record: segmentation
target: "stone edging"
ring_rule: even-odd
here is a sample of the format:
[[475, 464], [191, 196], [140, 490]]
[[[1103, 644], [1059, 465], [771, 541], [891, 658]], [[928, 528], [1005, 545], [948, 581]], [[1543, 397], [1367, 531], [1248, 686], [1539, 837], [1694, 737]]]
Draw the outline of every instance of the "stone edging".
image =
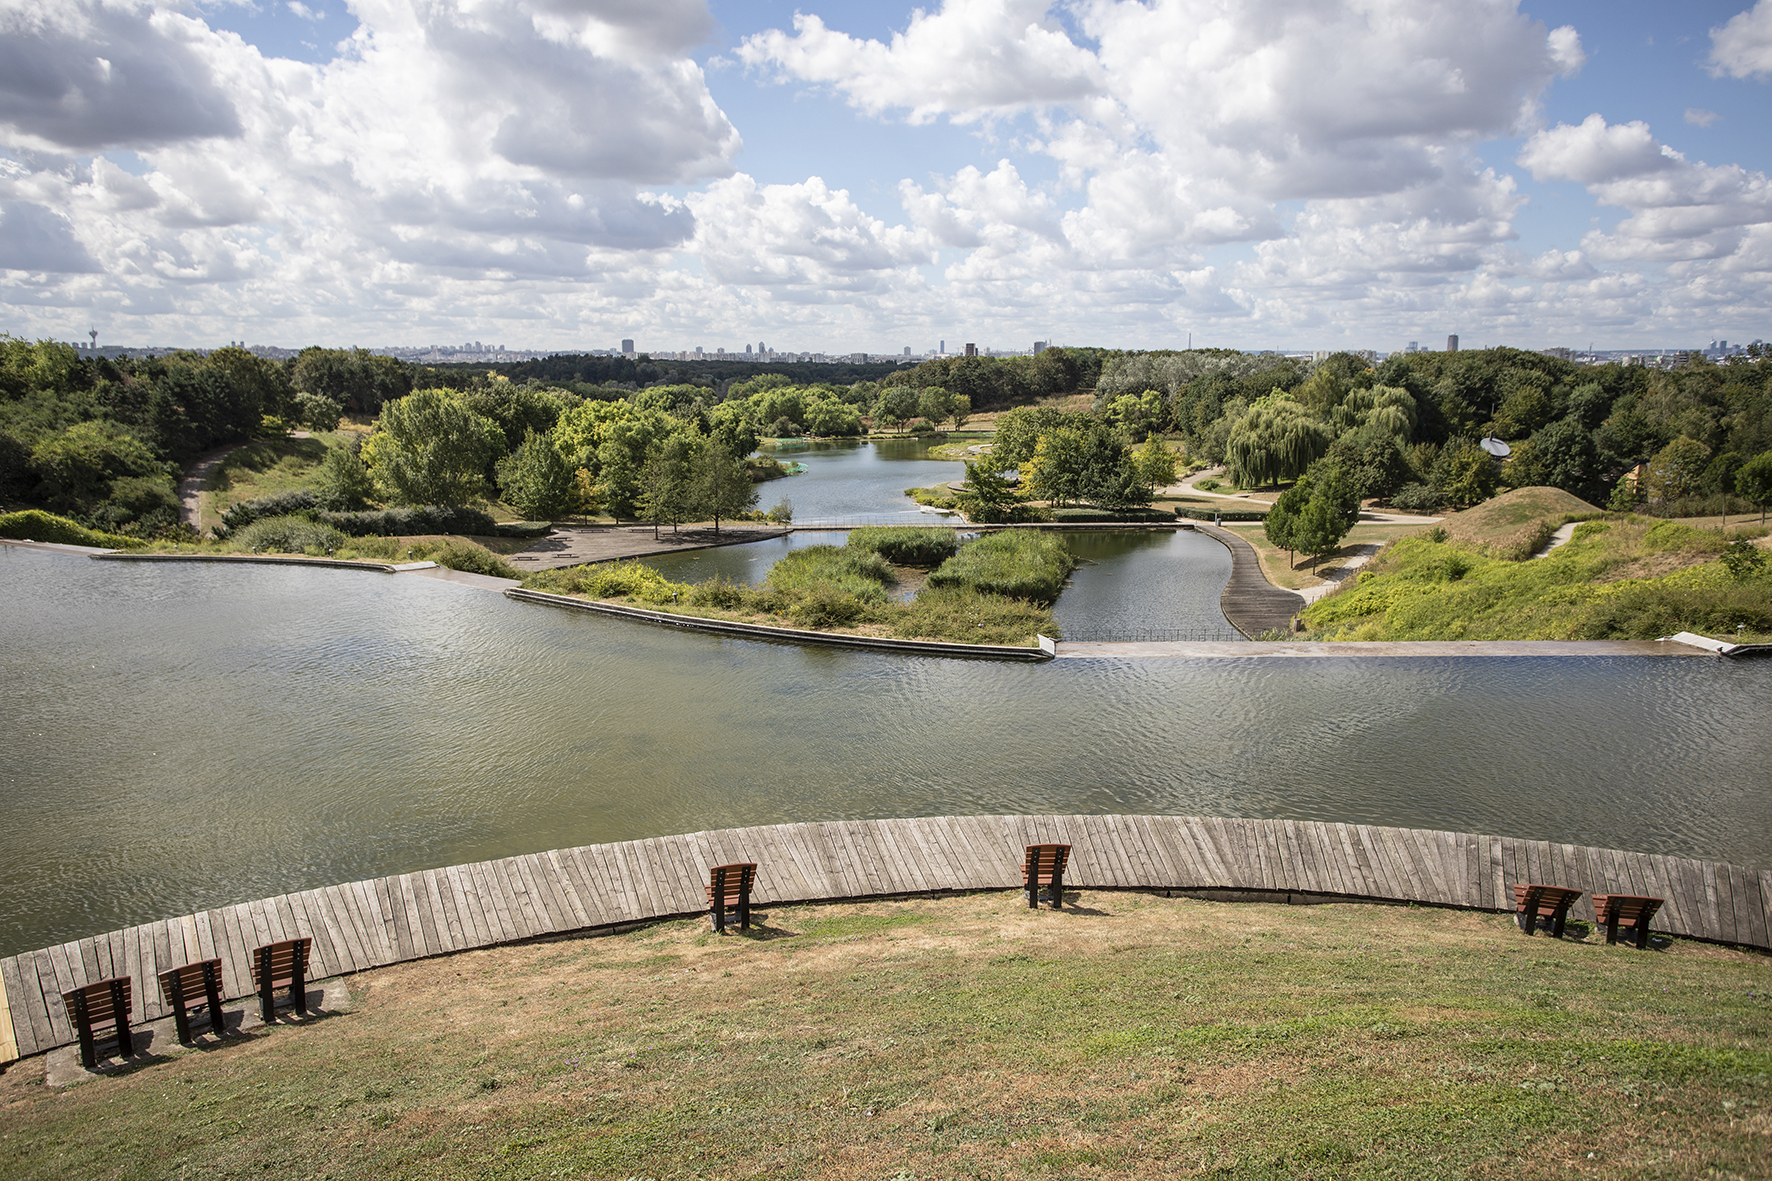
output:
[[1025, 662], [1045, 662], [1054, 655], [1042, 648], [1024, 648], [1001, 645], [973, 645], [849, 635], [686, 616], [523, 589], [509, 589], [504, 592], [508, 598], [550, 606], [562, 607], [624, 617], [646, 623], [775, 642], [867, 649], [914, 655]]

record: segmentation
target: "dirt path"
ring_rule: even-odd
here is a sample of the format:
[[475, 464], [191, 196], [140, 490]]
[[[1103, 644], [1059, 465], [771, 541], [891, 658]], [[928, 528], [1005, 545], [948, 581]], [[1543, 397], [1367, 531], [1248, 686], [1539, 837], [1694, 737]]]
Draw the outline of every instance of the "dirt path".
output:
[[710, 527], [688, 528], [674, 534], [667, 529], [660, 530], [656, 541], [652, 525], [627, 526], [556, 526], [547, 537], [506, 559], [520, 571], [533, 571], [688, 551], [769, 539], [786, 535], [791, 530], [772, 525], [723, 524], [718, 534]]
[[178, 489], [181, 505], [181, 520], [201, 533], [204, 527], [202, 516], [202, 491], [211, 473], [227, 456], [248, 444], [240, 443], [216, 449], [204, 455], [187, 467]]

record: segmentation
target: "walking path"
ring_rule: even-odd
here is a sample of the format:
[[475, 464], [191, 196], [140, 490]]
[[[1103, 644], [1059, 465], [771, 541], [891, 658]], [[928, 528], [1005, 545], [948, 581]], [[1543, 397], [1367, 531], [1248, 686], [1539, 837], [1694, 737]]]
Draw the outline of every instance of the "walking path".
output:
[[1334, 566], [1322, 572], [1321, 577], [1325, 580], [1315, 586], [1304, 588], [1297, 592], [1308, 604], [1315, 602], [1341, 587], [1343, 582], [1354, 575], [1375, 556], [1382, 547], [1379, 543], [1366, 543], [1356, 546], [1344, 547]]
[[[1272, 502], [1240, 494], [1222, 493], [1203, 490], [1196, 486], [1197, 481], [1224, 475], [1224, 469], [1220, 467], [1191, 474], [1163, 490], [1165, 495], [1194, 496], [1237, 502], [1229, 507], [1265, 511], [1272, 507]], [[1430, 524], [1442, 521], [1442, 517], [1390, 512], [1361, 508], [1358, 520], [1364, 523], [1393, 524]]]
[[1227, 621], [1241, 633], [1252, 640], [1269, 631], [1278, 630], [1290, 632], [1293, 619], [1307, 603], [1301, 594], [1274, 586], [1262, 572], [1257, 554], [1247, 540], [1224, 528], [1200, 522], [1195, 525], [1196, 529], [1221, 542], [1231, 551], [1232, 573], [1221, 595], [1221, 610]]
[[178, 489], [181, 505], [181, 520], [200, 533], [204, 528], [201, 510], [203, 488], [213, 470], [229, 455], [248, 444], [232, 444], [212, 451], [204, 455], [187, 467]]
[[717, 533], [711, 528], [698, 527], [674, 533], [661, 529], [656, 540], [652, 524], [631, 526], [555, 526], [548, 536], [506, 559], [521, 572], [526, 572], [689, 551], [763, 540], [787, 535], [792, 530], [777, 525], [723, 524]]
[[755, 861], [757, 905], [1019, 887], [1024, 846], [1055, 841], [1073, 846], [1065, 882], [1081, 889], [1144, 890], [1232, 900], [1279, 902], [1378, 900], [1506, 912], [1513, 882], [1553, 883], [1585, 892], [1569, 917], [1593, 922], [1593, 892], [1663, 897], [1656, 931], [1763, 948], [1772, 947], [1772, 872], [1716, 862], [1487, 835], [1309, 821], [1122, 815], [984, 816], [816, 822], [722, 830], [549, 851], [307, 890], [154, 922], [0, 959], [0, 1062], [43, 1052], [75, 1040], [59, 994], [115, 975], [132, 977], [132, 1024], [167, 1016], [156, 982], [158, 972], [209, 958], [221, 959], [225, 999], [251, 995], [250, 954], [255, 947], [293, 937], [311, 937], [312, 977], [318, 979], [416, 959], [572, 932], [608, 932], [635, 924], [704, 913], [708, 866]]
[[1542, 558], [1547, 556], [1555, 549], [1566, 544], [1572, 539], [1577, 523], [1571, 522], [1561, 526], [1553, 532], [1544, 547], [1534, 554], [1533, 558]]

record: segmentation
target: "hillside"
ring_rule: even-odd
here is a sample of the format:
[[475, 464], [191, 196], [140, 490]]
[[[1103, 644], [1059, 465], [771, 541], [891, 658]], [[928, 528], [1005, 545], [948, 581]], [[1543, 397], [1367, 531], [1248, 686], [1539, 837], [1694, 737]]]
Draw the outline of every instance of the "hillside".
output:
[[1464, 511], [1446, 515], [1442, 525], [1449, 540], [1485, 547], [1493, 557], [1527, 557], [1541, 548], [1552, 532], [1568, 516], [1599, 515], [1602, 510], [1570, 493], [1558, 488], [1541, 486], [1514, 489]]

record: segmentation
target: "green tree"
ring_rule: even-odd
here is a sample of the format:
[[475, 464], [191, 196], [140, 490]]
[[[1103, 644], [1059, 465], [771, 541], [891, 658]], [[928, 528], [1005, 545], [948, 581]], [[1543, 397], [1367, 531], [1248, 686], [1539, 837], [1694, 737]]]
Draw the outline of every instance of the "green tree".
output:
[[328, 448], [320, 463], [314, 489], [318, 505], [323, 508], [336, 511], [353, 511], [365, 508], [374, 494], [374, 483], [360, 453], [362, 442], [360, 438], [345, 446]]
[[947, 389], [941, 386], [926, 386], [918, 392], [918, 414], [932, 425], [938, 425], [950, 416], [953, 398]]
[[693, 495], [701, 515], [713, 517], [717, 534], [722, 517], [730, 517], [753, 508], [758, 500], [758, 488], [751, 480], [741, 458], [736, 455], [718, 438], [709, 439], [700, 449], [695, 459], [693, 477]]
[[77, 423], [43, 439], [32, 451], [29, 462], [39, 481], [32, 498], [57, 513], [85, 516], [110, 495], [112, 481], [122, 478], [165, 476], [150, 446], [113, 421], [101, 419]]
[[1329, 449], [1332, 440], [1327, 426], [1308, 416], [1301, 404], [1277, 392], [1258, 400], [1231, 429], [1226, 442], [1226, 457], [1231, 478], [1242, 487], [1272, 485], [1295, 478]]
[[1176, 454], [1156, 435], [1152, 433], [1135, 455], [1135, 461], [1141, 481], [1154, 492], [1175, 482], [1177, 471]]
[[293, 399], [293, 410], [298, 423], [312, 431], [331, 432], [338, 430], [343, 414], [343, 406], [325, 395], [303, 392], [295, 395]]
[[572, 508], [574, 496], [574, 472], [554, 444], [551, 434], [539, 434], [531, 428], [515, 452], [498, 465], [498, 474], [502, 499], [529, 520], [552, 520]]
[[1767, 504], [1772, 501], [1772, 449], [1757, 455], [1747, 461], [1737, 470], [1735, 478], [1735, 489], [1738, 494], [1760, 508], [1762, 513], [1762, 526], [1766, 523]]
[[394, 504], [463, 506], [485, 497], [489, 491], [485, 472], [503, 451], [503, 435], [495, 423], [470, 411], [456, 392], [429, 388], [384, 405], [376, 433], [364, 444], [364, 457], [383, 499]]
[[669, 523], [675, 533], [680, 524], [692, 516], [695, 506], [694, 464], [697, 450], [691, 436], [677, 432], [662, 438], [645, 459], [639, 474], [640, 496], [638, 506], [643, 515], [653, 521], [656, 539], [660, 523]]
[[1456, 440], [1447, 444], [1434, 461], [1430, 475], [1430, 483], [1443, 500], [1452, 505], [1464, 507], [1483, 502], [1494, 495], [1498, 482], [1497, 465], [1494, 459], [1479, 446], [1468, 440]]
[[732, 454], [741, 458], [755, 451], [760, 440], [757, 421], [749, 401], [730, 399], [710, 409], [708, 417], [710, 437], [718, 440]]
[[1302, 478], [1283, 492], [1266, 514], [1264, 521], [1264, 534], [1271, 545], [1287, 551], [1289, 567], [1296, 565], [1294, 554], [1299, 547], [1298, 531], [1301, 515], [1312, 499], [1309, 477]]
[[832, 396], [824, 396], [813, 399], [806, 408], [806, 427], [814, 435], [824, 437], [843, 437], [856, 436], [862, 433], [862, 423], [859, 411], [854, 407]]
[[949, 407], [949, 416], [952, 422], [953, 429], [958, 430], [964, 425], [971, 415], [971, 400], [966, 394], [954, 394], [951, 399]]
[[996, 466], [994, 458], [990, 461], [965, 462], [967, 491], [958, 498], [959, 505], [972, 521], [983, 523], [1000, 523], [1012, 519], [1019, 499], [1015, 489]]
[[1350, 525], [1344, 513], [1337, 504], [1331, 491], [1319, 485], [1300, 514], [1293, 534], [1298, 549], [1311, 556], [1314, 570], [1322, 557], [1337, 550], [1350, 529]]
[[993, 437], [992, 462], [1000, 465], [999, 470], [1018, 468], [1033, 456], [1041, 435], [1067, 421], [1067, 416], [1058, 410], [1048, 407], [1019, 407], [999, 416]]
[[384, 404], [405, 397], [413, 388], [412, 370], [394, 358], [376, 355], [362, 349], [339, 350], [314, 347], [302, 350], [291, 371], [291, 380], [296, 391], [325, 397], [353, 413], [373, 416]]
[[872, 416], [877, 425], [902, 426], [917, 414], [919, 403], [917, 391], [908, 386], [896, 385], [883, 388], [874, 406]]
[[1697, 494], [1701, 490], [1704, 471], [1711, 452], [1705, 445], [1687, 436], [1680, 436], [1663, 448], [1650, 463], [1645, 480], [1647, 494], [1652, 501], [1665, 502], [1680, 499]]

